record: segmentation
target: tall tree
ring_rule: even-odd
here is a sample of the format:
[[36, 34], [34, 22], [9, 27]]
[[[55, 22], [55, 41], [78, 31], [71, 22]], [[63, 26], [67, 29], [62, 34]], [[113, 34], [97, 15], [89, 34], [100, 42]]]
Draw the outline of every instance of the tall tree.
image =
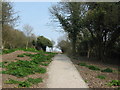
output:
[[120, 26], [119, 17], [120, 17], [119, 14], [120, 9], [119, 7], [119, 3], [100, 3], [96, 2], [94, 3], [87, 3], [88, 7], [88, 9], [87, 14], [85, 18], [85, 22], [86, 26], [90, 32], [93, 38], [96, 43], [96, 51], [97, 55], [99, 58], [99, 60], [102, 60], [103, 58], [107, 53], [107, 48], [108, 50], [112, 49], [112, 45], [113, 47], [115, 43], [118, 38], [119, 34], [120, 36], [120, 32], [119, 28], [120, 30], [119, 24]]
[[74, 55], [76, 52], [76, 45], [77, 35], [80, 31], [81, 29], [81, 25], [82, 17], [81, 19], [82, 15], [81, 8], [82, 8], [81, 3], [77, 2], [61, 2], [63, 3], [58, 3], [58, 5], [54, 6], [50, 9], [50, 11], [56, 18], [57, 19], [58, 19], [61, 25], [65, 32], [67, 32], [70, 40], [71, 40], [72, 44], [72, 48]]
[[1, 15], [0, 20], [0, 24], [2, 27], [2, 34], [3, 38], [2, 36], [2, 41], [3, 45], [2, 43], [2, 48], [4, 48], [4, 46], [7, 41], [6, 41], [9, 36], [5, 35], [10, 31], [7, 30], [13, 28], [13, 24], [14, 25], [17, 23], [14, 21], [17, 21], [19, 17], [20, 16], [14, 15], [16, 14], [13, 8], [13, 6], [11, 2], [7, 2], [4, 1], [0, 2], [1, 4], [2, 2], [2, 7], [0, 9]]

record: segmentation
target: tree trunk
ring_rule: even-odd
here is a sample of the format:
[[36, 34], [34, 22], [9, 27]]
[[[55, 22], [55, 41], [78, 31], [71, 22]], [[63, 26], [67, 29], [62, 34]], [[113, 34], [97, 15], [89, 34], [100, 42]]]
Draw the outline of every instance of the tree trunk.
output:
[[26, 50], [28, 47], [28, 40], [26, 44]]
[[90, 48], [87, 53], [87, 57], [89, 60], [90, 56]]

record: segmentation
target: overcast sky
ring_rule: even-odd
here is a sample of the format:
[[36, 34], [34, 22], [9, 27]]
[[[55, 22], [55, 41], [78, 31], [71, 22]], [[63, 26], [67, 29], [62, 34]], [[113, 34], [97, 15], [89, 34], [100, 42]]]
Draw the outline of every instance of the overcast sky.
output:
[[20, 30], [23, 30], [23, 26], [24, 24], [28, 24], [34, 28], [34, 29], [33, 33], [37, 36], [43, 35], [44, 36], [50, 39], [50, 40], [54, 40], [56, 43], [57, 45], [58, 38], [62, 36], [63, 35], [65, 34], [62, 33], [58, 31], [62, 28], [57, 28], [56, 24], [55, 26], [55, 21], [54, 23], [50, 21], [52, 20], [51, 15], [48, 8], [49, 8], [54, 4], [57, 2], [15, 2], [14, 4], [14, 8], [15, 12], [19, 12], [17, 13], [20, 17], [20, 21], [19, 19], [20, 22], [16, 28]]

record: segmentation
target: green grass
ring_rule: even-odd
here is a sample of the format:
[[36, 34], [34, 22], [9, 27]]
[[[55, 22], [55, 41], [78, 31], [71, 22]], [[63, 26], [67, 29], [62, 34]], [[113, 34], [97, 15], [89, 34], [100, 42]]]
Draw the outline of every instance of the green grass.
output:
[[105, 68], [107, 69], [101, 70], [101, 72], [105, 72], [112, 73], [113, 71], [113, 70], [109, 68]]
[[98, 75], [97, 78], [101, 79], [105, 79], [107, 77], [103, 75]]
[[107, 84], [110, 86], [120, 86], [120, 80], [113, 80]]
[[87, 67], [92, 70], [98, 70], [99, 72], [100, 68], [96, 67], [98, 66], [88, 65]]

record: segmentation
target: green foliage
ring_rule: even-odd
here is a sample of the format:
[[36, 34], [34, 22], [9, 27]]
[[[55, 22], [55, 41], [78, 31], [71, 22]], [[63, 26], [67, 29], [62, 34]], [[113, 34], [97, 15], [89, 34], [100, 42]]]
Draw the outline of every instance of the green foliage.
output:
[[46, 47], [49, 46], [47, 47], [52, 47], [53, 45], [51, 41], [43, 36], [39, 36], [37, 39], [37, 48], [38, 50], [43, 49], [41, 50], [46, 51]]
[[80, 63], [77, 65], [83, 66], [87, 66], [87, 64], [85, 63]]
[[43, 78], [38, 78], [34, 79], [32, 78], [28, 78], [27, 81], [33, 84], [37, 84], [41, 82], [43, 82], [42, 79]]
[[83, 80], [87, 83], [89, 81], [87, 80]]
[[9, 84], [18, 84], [19, 89], [21, 87], [29, 87], [33, 85], [33, 84], [37, 84], [44, 81], [42, 81], [42, 78], [40, 78], [32, 79], [34, 78], [28, 78], [27, 80], [23, 81], [19, 81], [11, 79], [5, 81], [4, 83]]
[[26, 81], [19, 83], [18, 87], [20, 88], [23, 87], [30, 87], [32, 84], [30, 82]]
[[16, 84], [23, 83], [21, 81], [13, 80], [14, 79], [10, 79], [6, 81], [3, 83], [10, 84]]
[[98, 75], [97, 78], [104, 79], [107, 77], [103, 75]]
[[19, 55], [16, 57], [24, 57], [24, 55]]
[[107, 69], [101, 70], [101, 72], [109, 72], [109, 73], [113, 72], [113, 70], [109, 68], [105, 68]]
[[95, 70], [99, 70], [101, 69], [96, 66], [90, 65], [86, 67], [90, 68], [88, 69]]
[[41, 63], [41, 65], [46, 66], [50, 65], [48, 64], [50, 63]]
[[2, 54], [6, 54], [16, 51], [18, 49], [11, 49], [7, 50], [2, 50]]
[[107, 84], [110, 86], [120, 86], [120, 80], [113, 80]]
[[5, 62], [0, 62], [0, 67], [5, 68], [7, 66], [5, 64], [9, 63], [7, 62], [9, 61], [3, 61]]
[[31, 74], [40, 73], [45, 73], [46, 71], [46, 69], [41, 67], [39, 67], [39, 65], [43, 65], [46, 66], [50, 63], [51, 59], [55, 54], [53, 53], [40, 52], [39, 54], [30, 54], [26, 53], [22, 54], [24, 56], [25, 55], [30, 57], [31, 58], [33, 59], [31, 61], [27, 61], [19, 60], [15, 62], [13, 62], [7, 63], [9, 64], [4, 67], [8, 70], [5, 71], [2, 71], [3, 74], [8, 74], [13, 75], [17, 77], [23, 77], [27, 76]]
[[20, 60], [16, 62], [12, 62], [6, 66], [7, 70], [2, 73], [4, 73], [12, 75], [19, 77], [24, 77], [31, 74], [40, 73], [45, 73], [46, 71], [46, 69], [44, 68], [38, 67], [39, 64], [34, 63], [31, 61], [24, 61]]

